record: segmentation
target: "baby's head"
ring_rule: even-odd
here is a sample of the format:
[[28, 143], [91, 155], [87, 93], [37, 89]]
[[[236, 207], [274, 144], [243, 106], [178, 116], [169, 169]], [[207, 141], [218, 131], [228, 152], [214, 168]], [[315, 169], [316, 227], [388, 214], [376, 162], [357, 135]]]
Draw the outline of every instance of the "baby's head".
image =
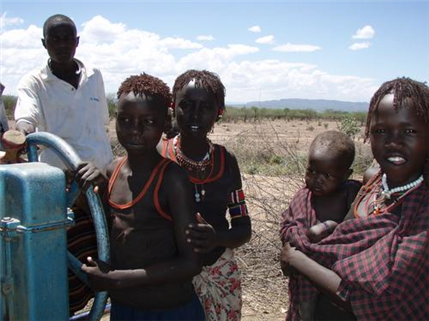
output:
[[351, 138], [345, 134], [337, 131], [326, 131], [316, 136], [310, 146], [307, 170], [305, 180], [307, 186], [315, 196], [325, 196], [337, 190], [343, 182], [347, 180], [352, 173], [351, 166], [354, 160], [355, 152], [355, 147]]
[[116, 128], [118, 139], [121, 144], [129, 152], [144, 152], [148, 150], [154, 150], [167, 124], [168, 119], [167, 114], [171, 99], [170, 89], [164, 82], [157, 78], [144, 73], [137, 76], [131, 76], [122, 83], [117, 93], [118, 99], [118, 108], [117, 113]]
[[367, 118], [365, 137], [370, 139], [372, 151], [375, 158], [380, 165], [381, 171], [386, 174], [389, 188], [405, 185], [416, 180], [423, 173], [425, 164], [428, 158], [429, 142], [428, 138], [429, 88], [423, 83], [407, 78], [399, 78], [385, 83], [376, 91], [371, 100]]

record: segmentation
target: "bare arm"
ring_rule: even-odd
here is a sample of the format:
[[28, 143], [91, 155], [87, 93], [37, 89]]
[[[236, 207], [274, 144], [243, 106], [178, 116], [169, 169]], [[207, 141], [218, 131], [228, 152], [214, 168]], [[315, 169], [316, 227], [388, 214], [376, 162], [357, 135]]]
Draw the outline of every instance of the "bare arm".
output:
[[[231, 228], [225, 231], [216, 231], [214, 227], [208, 223], [199, 215], [198, 218], [198, 224], [190, 224], [186, 231], [186, 235], [190, 238], [188, 242], [192, 243], [196, 252], [208, 252], [218, 246], [230, 248], [236, 248], [246, 243], [250, 240], [252, 232], [251, 229], [251, 221], [249, 216], [238, 217], [231, 220]], [[235, 190], [238, 190], [242, 188], [241, 176], [237, 161], [235, 157], [232, 154], [230, 158], [230, 169], [233, 176]]]
[[331, 234], [338, 225], [339, 224], [334, 221], [330, 220], [328, 220], [321, 223], [316, 224], [309, 228], [306, 234], [311, 243], [315, 243], [319, 242], [326, 237]]

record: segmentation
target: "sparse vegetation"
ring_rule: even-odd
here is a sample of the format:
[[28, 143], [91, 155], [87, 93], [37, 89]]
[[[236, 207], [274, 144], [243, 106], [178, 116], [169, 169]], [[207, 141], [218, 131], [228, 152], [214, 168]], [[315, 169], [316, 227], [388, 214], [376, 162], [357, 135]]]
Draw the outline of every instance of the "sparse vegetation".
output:
[[13, 116], [17, 100], [17, 97], [9, 95], [4, 95], [0, 98], [2, 98], [6, 114], [8, 118], [8, 119], [12, 119], [15, 117]]
[[360, 133], [360, 127], [358, 121], [351, 116], [349, 115], [345, 115], [341, 120], [338, 126], [338, 130], [344, 133], [350, 137], [350, 138], [354, 139], [357, 134]]
[[241, 121], [244, 122], [257, 122], [265, 120], [278, 120], [280, 119], [288, 121], [292, 120], [309, 121], [317, 120], [319, 125], [317, 126], [321, 126], [321, 121], [341, 121], [345, 116], [349, 116], [362, 126], [365, 122], [366, 112], [355, 112], [351, 113], [343, 111], [338, 111], [329, 109], [322, 112], [318, 112], [310, 109], [291, 109], [287, 108], [281, 109], [275, 109], [259, 108], [255, 106], [248, 108], [238, 108], [227, 106], [223, 119], [224, 122], [236, 123]]

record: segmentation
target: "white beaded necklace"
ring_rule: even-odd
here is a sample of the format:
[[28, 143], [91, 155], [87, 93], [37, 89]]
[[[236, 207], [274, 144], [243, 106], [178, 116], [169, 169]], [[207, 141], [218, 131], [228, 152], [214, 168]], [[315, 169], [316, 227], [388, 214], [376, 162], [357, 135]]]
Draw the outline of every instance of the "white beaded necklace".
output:
[[382, 185], [383, 189], [381, 193], [384, 196], [388, 199], [390, 199], [392, 194], [399, 192], [407, 191], [408, 190], [420, 184], [423, 180], [423, 176], [422, 174], [419, 178], [412, 182], [405, 185], [396, 187], [392, 189], [389, 189], [387, 182], [387, 178], [386, 174], [382, 174]]

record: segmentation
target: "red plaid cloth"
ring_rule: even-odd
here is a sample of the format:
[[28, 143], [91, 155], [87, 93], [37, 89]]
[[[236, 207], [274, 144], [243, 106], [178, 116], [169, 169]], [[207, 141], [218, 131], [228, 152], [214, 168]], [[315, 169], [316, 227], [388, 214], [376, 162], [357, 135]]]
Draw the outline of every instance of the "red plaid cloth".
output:
[[300, 249], [321, 264], [337, 273], [342, 279], [339, 290], [339, 295], [350, 301], [354, 313], [358, 320], [429, 320], [429, 278], [428, 274], [429, 270], [429, 191], [423, 183], [419, 188], [410, 193], [403, 202], [400, 216], [390, 213], [346, 221], [340, 224], [331, 236], [314, 245], [303, 239]]
[[[311, 193], [309, 189], [304, 187], [295, 194], [289, 205], [289, 207], [283, 214], [283, 219], [280, 232], [282, 242], [288, 242], [299, 250], [304, 251], [309, 241], [306, 235], [306, 231], [317, 222], [316, 214], [311, 203]], [[290, 275], [288, 284], [289, 292], [289, 301], [290, 303], [287, 315], [286, 320], [297, 320], [301, 319], [299, 311], [299, 302], [308, 301], [317, 294], [317, 290], [304, 278], [300, 275]]]

